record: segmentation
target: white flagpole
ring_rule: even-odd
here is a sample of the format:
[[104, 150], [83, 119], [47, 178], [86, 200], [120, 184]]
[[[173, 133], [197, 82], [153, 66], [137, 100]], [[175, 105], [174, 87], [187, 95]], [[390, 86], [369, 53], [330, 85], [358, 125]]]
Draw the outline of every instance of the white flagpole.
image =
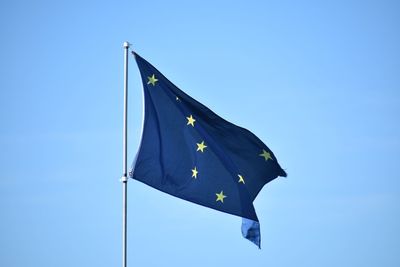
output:
[[128, 41], [123, 43], [124, 51], [124, 98], [123, 131], [123, 174], [121, 180], [123, 187], [123, 203], [122, 226], [122, 239], [123, 243], [122, 254], [122, 267], [127, 267], [127, 183], [128, 179], [127, 174], [127, 121], [128, 113], [127, 115], [128, 105], [128, 55], [129, 45]]

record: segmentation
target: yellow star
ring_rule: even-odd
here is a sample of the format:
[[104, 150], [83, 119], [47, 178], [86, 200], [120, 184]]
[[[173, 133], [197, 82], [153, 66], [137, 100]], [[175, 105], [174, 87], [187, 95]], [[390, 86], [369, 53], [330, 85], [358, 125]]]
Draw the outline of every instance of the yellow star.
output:
[[205, 152], [204, 151], [204, 150], [207, 146], [203, 143], [205, 142], [203, 141], [199, 144], [200, 143], [196, 143], [197, 145], [197, 151]]
[[196, 121], [192, 116], [191, 114], [190, 117], [186, 117], [188, 121], [187, 124], [188, 125], [192, 125], [193, 128], [194, 126], [194, 122]]
[[265, 158], [265, 162], [266, 161], [269, 159], [273, 160], [270, 154], [270, 153], [263, 149], [263, 153], [258, 155]]
[[220, 193], [216, 193], [217, 198], [216, 201], [216, 202], [221, 201], [223, 204], [224, 198], [228, 197], [224, 195], [222, 190]]
[[148, 77], [147, 76], [148, 80], [147, 84], [152, 84], [154, 87], [155, 85], [158, 80], [157, 77], [156, 79], [154, 73], [153, 75]]
[[238, 174], [239, 179], [238, 183], [241, 183], [245, 184], [245, 183], [244, 179], [242, 175]]
[[197, 178], [197, 176], [198, 172], [196, 167], [190, 171], [192, 171], [192, 178], [193, 176], [196, 180]]

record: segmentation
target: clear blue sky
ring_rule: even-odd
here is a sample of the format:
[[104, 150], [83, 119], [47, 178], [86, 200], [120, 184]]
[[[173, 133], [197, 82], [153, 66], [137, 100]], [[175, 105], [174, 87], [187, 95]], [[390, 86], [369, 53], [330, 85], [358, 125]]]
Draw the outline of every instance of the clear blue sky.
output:
[[[364, 266], [400, 266], [400, 122], [400, 5], [398, 1], [277, 1], [39, 1], [16, 0], [0, 2], [0, 267], [81, 266], [121, 266], [121, 193], [122, 151], [123, 41], [131, 41], [135, 50], [154, 65], [179, 87], [230, 121], [253, 131], [272, 149], [290, 177], [275, 179], [262, 190], [255, 202], [262, 233], [262, 251], [241, 237], [239, 218], [179, 200], [132, 180], [129, 184], [129, 266], [299, 266], [311, 267]], [[134, 157], [140, 136], [142, 110], [140, 74], [131, 56], [130, 70], [129, 161]]]

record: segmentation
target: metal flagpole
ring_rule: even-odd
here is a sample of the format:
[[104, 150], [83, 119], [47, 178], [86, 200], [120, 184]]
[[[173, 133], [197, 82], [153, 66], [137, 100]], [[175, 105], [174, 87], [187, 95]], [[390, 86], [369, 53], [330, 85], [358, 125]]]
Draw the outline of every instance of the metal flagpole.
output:
[[128, 57], [129, 43], [124, 41], [123, 46], [125, 51], [124, 56], [124, 98], [123, 131], [123, 174], [121, 180], [123, 187], [123, 203], [122, 226], [122, 239], [123, 243], [122, 254], [122, 267], [127, 267], [127, 180], [128, 182], [127, 173], [127, 121], [128, 113], [127, 115], [128, 105]]

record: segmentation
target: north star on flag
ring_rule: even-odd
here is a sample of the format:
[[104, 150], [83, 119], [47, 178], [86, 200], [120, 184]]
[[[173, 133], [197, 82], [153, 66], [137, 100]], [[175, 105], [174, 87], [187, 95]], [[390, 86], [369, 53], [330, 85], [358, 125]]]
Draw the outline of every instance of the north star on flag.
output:
[[286, 173], [280, 166], [272, 151], [257, 137], [249, 131], [225, 120], [178, 88], [149, 63], [137, 54], [133, 52], [141, 74], [144, 92], [144, 122], [141, 143], [130, 173], [130, 177], [171, 195], [191, 202], [224, 212], [242, 217], [242, 235], [260, 247], [260, 225], [253, 204], [255, 198], [264, 185], [279, 176], [286, 177]]

